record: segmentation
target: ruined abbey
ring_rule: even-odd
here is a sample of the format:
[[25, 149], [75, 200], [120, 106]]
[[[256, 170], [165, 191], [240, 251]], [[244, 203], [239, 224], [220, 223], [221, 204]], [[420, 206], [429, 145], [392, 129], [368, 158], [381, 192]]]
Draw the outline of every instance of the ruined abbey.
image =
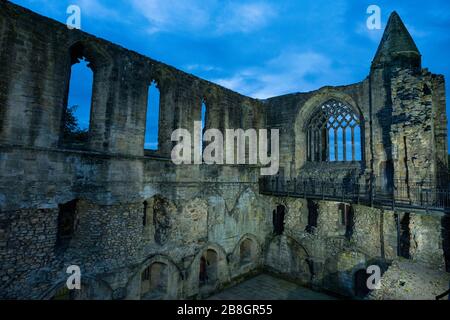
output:
[[[374, 299], [432, 299], [449, 289], [450, 265], [447, 123], [444, 78], [422, 67], [421, 54], [397, 13], [391, 15], [367, 77], [359, 83], [335, 87], [324, 87], [312, 92], [291, 94], [263, 100], [247, 97], [79, 30], [70, 30], [64, 25], [6, 1], [0, 2], [0, 299], [201, 299], [259, 273], [269, 273], [318, 291], [332, 293], [340, 297]], [[193, 130], [194, 121], [200, 121], [202, 102], [206, 107], [205, 128], [279, 129], [279, 172], [266, 177], [260, 174], [261, 164], [175, 165], [171, 160], [171, 133], [178, 128]], [[82, 58], [86, 58], [94, 75], [89, 129], [86, 140], [70, 141], [63, 135], [71, 68]], [[160, 92], [158, 146], [156, 150], [144, 149], [148, 87], [155, 82]], [[67, 290], [67, 266], [80, 266], [82, 290]], [[366, 287], [367, 267], [375, 265], [381, 269], [381, 287], [372, 291]]]

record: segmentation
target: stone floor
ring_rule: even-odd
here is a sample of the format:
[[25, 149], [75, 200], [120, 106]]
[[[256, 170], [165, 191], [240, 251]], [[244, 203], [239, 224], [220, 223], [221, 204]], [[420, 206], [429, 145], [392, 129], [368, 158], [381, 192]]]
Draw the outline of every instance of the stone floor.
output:
[[233, 287], [227, 289], [208, 298], [211, 300], [334, 300], [335, 298], [325, 294], [316, 292], [293, 283], [266, 274], [262, 274], [243, 282]]

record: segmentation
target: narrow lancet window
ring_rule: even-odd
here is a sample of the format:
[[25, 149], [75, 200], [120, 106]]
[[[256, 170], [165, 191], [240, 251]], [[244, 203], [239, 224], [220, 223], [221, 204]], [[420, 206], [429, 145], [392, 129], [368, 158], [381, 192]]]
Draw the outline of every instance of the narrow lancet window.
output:
[[160, 92], [158, 88], [157, 84], [154, 80], [148, 88], [148, 96], [146, 116], [145, 138], [144, 147], [145, 150], [158, 150], [158, 138], [159, 122], [160, 100]]

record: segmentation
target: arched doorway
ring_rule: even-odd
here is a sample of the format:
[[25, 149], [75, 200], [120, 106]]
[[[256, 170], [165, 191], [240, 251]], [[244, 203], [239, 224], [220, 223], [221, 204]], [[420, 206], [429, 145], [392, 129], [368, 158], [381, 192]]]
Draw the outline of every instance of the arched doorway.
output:
[[252, 241], [252, 240], [248, 238], [241, 242], [240, 247], [240, 266], [249, 264], [253, 262], [256, 255], [255, 252], [255, 248], [254, 241]]
[[217, 265], [218, 261], [218, 256], [215, 250], [209, 249], [201, 256], [200, 260], [199, 281], [200, 286], [215, 285], [218, 279]]
[[141, 275], [141, 299], [157, 299], [163, 297], [167, 293], [168, 279], [168, 272], [167, 265], [163, 263], [158, 262], [154, 262], [144, 270]]

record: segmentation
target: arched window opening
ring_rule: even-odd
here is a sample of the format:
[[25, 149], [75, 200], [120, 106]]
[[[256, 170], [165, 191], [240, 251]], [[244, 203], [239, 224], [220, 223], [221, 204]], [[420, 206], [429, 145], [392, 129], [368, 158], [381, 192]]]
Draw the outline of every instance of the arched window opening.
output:
[[348, 204], [342, 203], [341, 202], [338, 206], [341, 218], [341, 223], [345, 228], [345, 237], [350, 240], [353, 234], [354, 222], [354, 211], [352, 206]]
[[93, 88], [94, 74], [90, 63], [84, 55], [82, 46], [77, 45], [71, 51], [71, 59], [72, 63], [66, 97], [66, 104], [64, 109], [62, 131], [62, 140], [65, 145], [76, 147], [80, 147], [87, 142], [89, 134]]
[[276, 209], [277, 210], [273, 210], [273, 226], [274, 230], [273, 231], [275, 235], [281, 235], [284, 231], [284, 226], [285, 210], [285, 206], [281, 205], [278, 205]]
[[250, 239], [246, 239], [240, 243], [240, 265], [245, 265], [250, 263], [253, 261], [255, 253], [253, 241]]
[[313, 115], [308, 123], [306, 135], [307, 147], [307, 160], [317, 162], [358, 161], [362, 161], [361, 138], [361, 118], [353, 111], [351, 107], [341, 102], [334, 100], [330, 100], [322, 105]]
[[75, 232], [76, 226], [77, 200], [73, 200], [64, 204], [60, 204], [59, 207], [57, 226], [57, 231], [56, 250], [65, 250], [68, 246]]
[[168, 278], [168, 270], [167, 265], [163, 263], [156, 262], [153, 263], [144, 270], [141, 275], [141, 298], [148, 299], [154, 299], [158, 298], [162, 296], [167, 292]]
[[199, 280], [200, 286], [213, 285], [217, 282], [218, 278], [217, 271], [218, 257], [216, 251], [209, 249], [201, 256], [200, 261]]
[[205, 132], [206, 128], [206, 105], [204, 100], [202, 100], [201, 109], [201, 130], [200, 145], [200, 149], [203, 154], [204, 145], [203, 140], [203, 136]]
[[152, 82], [148, 89], [148, 95], [146, 117], [145, 135], [144, 148], [146, 150], [157, 150], [158, 148], [159, 117], [160, 107], [160, 92], [157, 85], [156, 81], [152, 81]]

